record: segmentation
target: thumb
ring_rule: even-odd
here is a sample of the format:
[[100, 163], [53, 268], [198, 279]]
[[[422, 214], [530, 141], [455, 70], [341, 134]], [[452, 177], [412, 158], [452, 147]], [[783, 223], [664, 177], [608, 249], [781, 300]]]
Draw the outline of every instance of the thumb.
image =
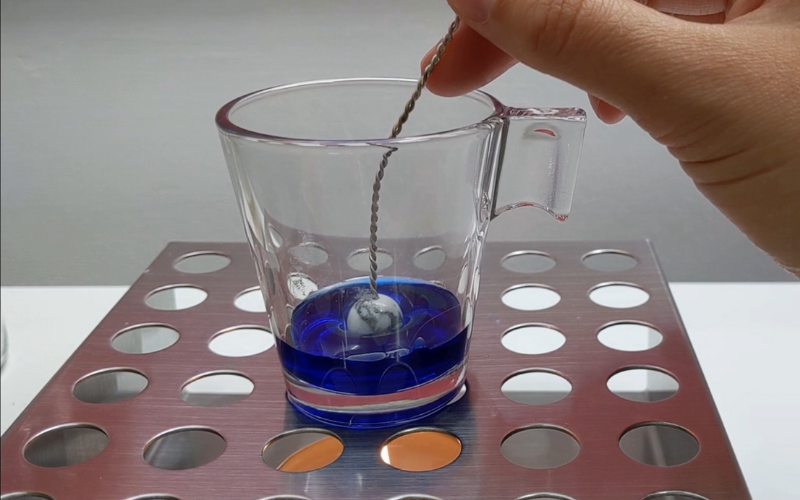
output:
[[666, 97], [676, 88], [675, 75], [702, 74], [707, 66], [703, 59], [712, 43], [716, 27], [691, 23], [668, 16], [631, 0], [448, 0], [452, 8], [469, 28], [513, 58], [531, 67], [572, 84], [613, 105], [637, 119], [637, 113], [662, 113], [679, 104]]

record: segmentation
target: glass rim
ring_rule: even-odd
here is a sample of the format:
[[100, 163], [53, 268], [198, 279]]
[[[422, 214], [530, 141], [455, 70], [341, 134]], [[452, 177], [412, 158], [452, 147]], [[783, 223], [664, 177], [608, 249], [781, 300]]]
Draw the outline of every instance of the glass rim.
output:
[[[476, 98], [486, 103], [491, 110], [488, 115], [479, 121], [451, 129], [395, 138], [329, 139], [298, 138], [281, 136], [252, 130], [236, 125], [231, 118], [231, 114], [241, 105], [277, 91], [342, 83], [348, 84], [367, 83], [400, 83], [416, 85], [418, 80], [407, 78], [375, 77], [354, 77], [305, 81], [269, 87], [240, 96], [223, 105], [216, 114], [215, 119], [218, 130], [228, 135], [246, 138], [257, 141], [302, 146], [389, 146], [397, 144], [405, 144], [440, 138], [447, 138], [469, 134], [494, 119], [501, 117], [506, 107], [492, 95], [480, 90], [475, 90], [450, 99]], [[398, 108], [398, 117], [402, 110]]]

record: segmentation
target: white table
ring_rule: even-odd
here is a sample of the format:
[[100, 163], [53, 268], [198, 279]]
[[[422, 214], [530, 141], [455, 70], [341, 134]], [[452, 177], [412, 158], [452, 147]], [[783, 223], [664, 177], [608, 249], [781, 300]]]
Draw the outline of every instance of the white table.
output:
[[[797, 476], [800, 466], [800, 305], [800, 283], [691, 283], [674, 283], [671, 288], [732, 444], [755, 500], [800, 499]], [[2, 312], [9, 331], [10, 355], [2, 374], [2, 415], [0, 431], [4, 432], [126, 291], [127, 287], [3, 287], [1, 291]]]

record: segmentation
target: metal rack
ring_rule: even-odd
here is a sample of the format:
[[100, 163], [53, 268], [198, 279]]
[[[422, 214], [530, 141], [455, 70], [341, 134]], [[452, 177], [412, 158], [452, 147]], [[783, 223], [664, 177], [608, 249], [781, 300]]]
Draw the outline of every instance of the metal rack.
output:
[[[391, 500], [397, 499], [478, 500], [746, 500], [750, 497], [698, 363], [648, 242], [549, 242], [545, 243], [489, 243], [484, 251], [481, 289], [473, 327], [466, 394], [442, 412], [408, 427], [367, 431], [327, 428], [296, 413], [287, 403], [275, 349], [244, 357], [219, 356], [208, 347], [215, 335], [237, 327], [264, 327], [265, 313], [243, 311], [234, 305], [235, 299], [258, 285], [246, 244], [216, 243], [172, 243], [164, 250], [23, 413], [2, 438], [1, 497], [70, 500], [178, 499], [182, 500], [229, 499]], [[462, 448], [451, 464], [428, 472], [409, 472], [390, 467], [381, 458], [381, 449], [393, 435], [419, 428], [455, 436]], [[343, 446], [340, 457], [329, 465], [309, 472], [281, 472], [260, 456], [266, 443], [286, 432], [298, 433], [312, 428], [336, 437]], [[500, 339], [519, 325], [539, 326], [561, 333], [565, 341], [551, 352], [523, 354], [509, 350]], [[182, 392], [188, 382], [209, 374], [241, 375], [252, 382], [252, 393], [238, 395], [201, 395], [198, 403]], [[505, 393], [501, 389], [510, 376], [536, 372], [567, 379], [569, 390], [545, 405], [541, 397], [554, 399], [553, 390]], [[503, 303], [503, 294], [519, 285], [532, 285], [559, 294], [558, 303], [541, 311], [516, 310]], [[188, 285], [207, 294], [202, 302], [181, 311], [146, 300], [154, 290], [172, 290], [175, 285]], [[645, 370], [679, 386], [661, 386], [657, 380], [641, 391], [613, 393], [609, 388], [612, 376], [632, 369]], [[603, 328], [619, 323], [648, 327], [644, 345], [611, 349]], [[139, 337], [140, 345], [126, 344], [119, 335], [142, 326], [153, 328], [160, 325], [176, 333], [160, 339], [169, 346], [147, 354], [132, 354], [157, 337]], [[207, 252], [230, 259], [224, 268], [205, 274], [182, 272], [174, 267], [181, 257]], [[647, 299], [645, 303], [631, 308], [604, 307], [593, 293], [616, 288]], [[534, 273], [514, 272], [504, 260], [508, 255], [550, 259], [556, 266]], [[589, 266], [594, 256], [627, 259], [634, 267], [600, 271]], [[611, 305], [618, 306], [625, 294], [610, 294]]]

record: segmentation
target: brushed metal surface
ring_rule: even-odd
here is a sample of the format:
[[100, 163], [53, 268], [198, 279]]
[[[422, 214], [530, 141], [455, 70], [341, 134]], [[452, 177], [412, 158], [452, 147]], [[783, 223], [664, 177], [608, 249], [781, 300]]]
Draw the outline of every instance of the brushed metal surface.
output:
[[[361, 431], [325, 427], [298, 414], [287, 404], [275, 348], [249, 357], [225, 357], [214, 353], [207, 346], [215, 334], [237, 326], [267, 325], [265, 314], [242, 311], [232, 303], [241, 292], [258, 285], [247, 245], [218, 243], [172, 243], [164, 250], [4, 435], [1, 444], [0, 493], [41, 492], [59, 500], [125, 500], [147, 494], [171, 495], [181, 500], [260, 499], [289, 494], [315, 500], [388, 500], [412, 494], [444, 500], [515, 500], [543, 493], [576, 500], [641, 500], [657, 492], [688, 492], [710, 500], [746, 500], [751, 499], [704, 379], [649, 244], [638, 242], [552, 242], [532, 244], [497, 243], [487, 245], [483, 258], [481, 288], [471, 343], [466, 396], [440, 413], [407, 427], [441, 429], [460, 439], [462, 452], [452, 464], [429, 472], [406, 472], [389, 466], [381, 460], [380, 448], [403, 428]], [[340, 458], [326, 467], [305, 473], [282, 472], [267, 465], [261, 455], [264, 445], [279, 434], [299, 429], [320, 429], [337, 435], [345, 447]], [[687, 430], [699, 443], [699, 454], [687, 463], [673, 467], [658, 467], [635, 462], [620, 449], [619, 440], [627, 430], [662, 421]], [[71, 466], [39, 467], [24, 460], [25, 444], [49, 429], [61, 429], [68, 424], [97, 427], [109, 436], [107, 445], [97, 456]], [[540, 469], [515, 466], [501, 454], [501, 443], [515, 430], [534, 427], [567, 431], [581, 446], [576, 457], [560, 468]], [[253, 393], [233, 405], [218, 407], [191, 406], [180, 399], [181, 387], [201, 374], [218, 371], [245, 374], [255, 385]], [[73, 397], [73, 385], [88, 375], [119, 367], [145, 375], [148, 385], [139, 395], [105, 404], [90, 404]], [[680, 389], [670, 398], [655, 402], [629, 401], [606, 388], [608, 378], [625, 367], [656, 368], [675, 377]], [[568, 395], [554, 403], [532, 406], [511, 401], [499, 389], [511, 374], [538, 368], [565, 377], [573, 387]], [[501, 335], [513, 326], [532, 323], [555, 325], [567, 339], [562, 347], [544, 354], [519, 354], [502, 347]], [[624, 319], [654, 326], [663, 336], [658, 346], [646, 351], [614, 351], [597, 340], [597, 333], [604, 325]], [[501, 292], [519, 283], [544, 284], [562, 295], [559, 304], [542, 311], [517, 311], [500, 303]], [[635, 283], [650, 295], [649, 302], [629, 310], [601, 307], [588, 298], [589, 289], [610, 282]], [[205, 290], [209, 296], [200, 305], [177, 311], [148, 308], [144, 301], [152, 291], [174, 284], [189, 284]], [[115, 334], [140, 324], [163, 325], [179, 333], [178, 341], [154, 351], [127, 339], [121, 352], [111, 347]], [[611, 248], [634, 256], [639, 263], [630, 270], [596, 271], [582, 264], [581, 257], [594, 250]], [[504, 268], [503, 257], [517, 251], [541, 252], [553, 258], [556, 266], [533, 275]], [[210, 252], [230, 258], [228, 266], [207, 274], [177, 271], [172, 265], [184, 255], [196, 252]], [[658, 441], [664, 433], [648, 432], [639, 449], [658, 464], [659, 452], [675, 453], [674, 443]], [[560, 457], [566, 452], [541, 447], [530, 452]], [[169, 470], [197, 464], [220, 452], [219, 457], [196, 468]], [[206, 448], [196, 435], [213, 438]], [[224, 437], [224, 450], [212, 433]], [[146, 458], [166, 468], [150, 466]], [[36, 447], [49, 443], [39, 437]], [[194, 432], [175, 434], [176, 428]], [[67, 452], [62, 459], [72, 464]]]

